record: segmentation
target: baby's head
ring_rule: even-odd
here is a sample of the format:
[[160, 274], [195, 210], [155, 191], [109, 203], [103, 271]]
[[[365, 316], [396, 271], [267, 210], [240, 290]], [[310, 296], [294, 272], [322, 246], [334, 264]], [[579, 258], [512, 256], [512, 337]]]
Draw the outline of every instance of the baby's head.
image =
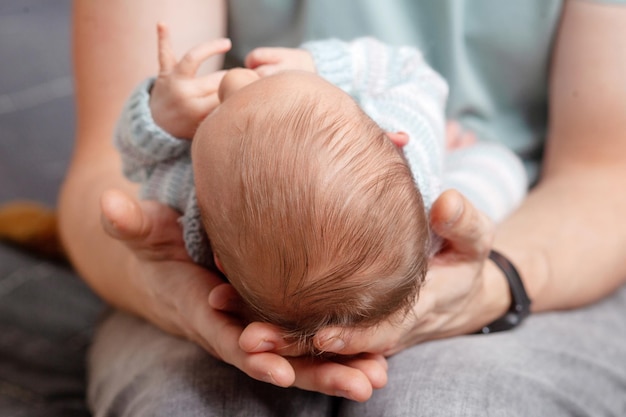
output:
[[427, 268], [430, 240], [424, 206], [403, 156], [382, 131], [347, 94], [313, 74], [301, 72], [285, 72], [258, 80], [223, 96], [225, 101], [202, 123], [193, 141], [192, 154], [198, 201], [217, 264], [245, 301], [254, 319], [270, 322], [283, 327], [299, 342], [310, 343], [311, 336], [325, 326], [368, 326], [407, 312], [417, 296]]

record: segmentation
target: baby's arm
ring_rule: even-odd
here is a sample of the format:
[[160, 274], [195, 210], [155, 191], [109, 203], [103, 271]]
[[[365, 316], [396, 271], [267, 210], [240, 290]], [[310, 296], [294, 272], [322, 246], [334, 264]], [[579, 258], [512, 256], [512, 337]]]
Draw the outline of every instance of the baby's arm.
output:
[[520, 158], [509, 149], [501, 144], [484, 142], [478, 142], [472, 145], [450, 150], [446, 154], [444, 163], [443, 190], [452, 188], [457, 190], [470, 200], [475, 207], [487, 215], [495, 222], [499, 222], [512, 213], [522, 201], [526, 194], [528, 183], [526, 172]]
[[179, 211], [184, 212], [193, 181], [189, 153], [190, 141], [180, 139], [191, 139], [198, 125], [204, 117], [214, 109], [218, 102], [216, 92], [224, 72], [216, 72], [202, 78], [196, 78], [195, 74], [200, 64], [210, 57], [230, 49], [230, 42], [226, 39], [220, 39], [202, 44], [190, 50], [180, 61], [176, 61], [171, 49], [168, 31], [162, 24], [158, 26], [159, 74], [156, 79], [148, 79], [139, 85], [126, 103], [116, 129], [114, 141], [122, 157], [123, 172], [127, 178], [142, 185], [141, 194], [143, 198], [156, 200], [165, 203]]
[[[114, 143], [121, 156], [123, 173], [130, 180], [141, 184], [140, 194], [142, 198], [160, 201], [182, 212], [186, 203], [178, 191], [182, 191], [181, 186], [186, 178], [188, 183], [192, 174], [188, 155], [190, 146], [190, 141], [177, 139], [161, 128], [156, 124], [150, 111], [150, 89], [154, 80], [148, 79], [138, 86], [126, 103], [115, 130]], [[171, 191], [176, 191], [177, 196]]]

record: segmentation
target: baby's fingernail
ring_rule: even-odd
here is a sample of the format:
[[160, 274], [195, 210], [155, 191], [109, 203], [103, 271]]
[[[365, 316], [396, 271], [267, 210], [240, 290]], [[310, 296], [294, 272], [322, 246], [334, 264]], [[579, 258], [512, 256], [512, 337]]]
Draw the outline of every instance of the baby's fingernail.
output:
[[345, 343], [341, 338], [335, 337], [331, 337], [322, 343], [321, 348], [324, 351], [336, 353], [340, 353], [345, 347]]

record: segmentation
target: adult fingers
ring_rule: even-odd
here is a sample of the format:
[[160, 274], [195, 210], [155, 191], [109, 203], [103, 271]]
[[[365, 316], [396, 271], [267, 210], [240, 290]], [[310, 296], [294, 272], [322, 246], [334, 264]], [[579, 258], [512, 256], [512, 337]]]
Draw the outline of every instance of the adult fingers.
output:
[[[328, 327], [320, 331], [314, 338], [313, 342], [318, 351], [345, 355], [354, 355], [366, 352], [382, 353], [394, 352], [398, 350], [398, 343], [402, 331], [401, 326], [384, 323], [377, 326], [368, 328], [356, 328]], [[239, 341], [239, 346], [248, 353], [271, 351], [282, 355], [296, 357], [309, 353], [298, 345], [285, 340], [279, 327], [267, 323], [255, 322], [248, 325], [241, 334]]]
[[368, 379], [373, 388], [378, 389], [383, 388], [387, 383], [388, 377], [387, 373], [388, 369], [388, 364], [386, 359], [381, 354], [374, 354], [367, 353], [356, 356], [352, 356], [344, 358], [340, 357], [335, 358], [338, 362], [350, 367], [361, 371]]
[[[339, 357], [329, 360], [322, 357], [313, 357], [307, 356], [287, 357], [295, 373], [295, 380], [294, 385], [302, 389], [320, 392], [330, 395], [339, 396], [357, 401], [365, 401], [370, 397], [373, 389], [382, 388], [387, 382], [387, 363], [382, 355], [370, 354], [363, 354], [356, 357]], [[284, 356], [287, 349], [296, 349], [296, 346], [286, 346], [281, 338], [276, 336], [279, 330], [267, 331], [272, 326], [265, 323], [254, 323], [245, 328], [239, 340], [239, 345], [243, 351], [254, 351], [258, 353], [251, 353], [252, 358], [270, 350]], [[260, 342], [246, 348], [246, 332], [259, 332], [256, 336], [260, 336]], [[297, 350], [292, 350], [291, 354], [298, 354]]]
[[445, 251], [458, 258], [467, 257], [485, 257], [492, 244], [495, 228], [493, 223], [483, 214], [478, 210], [456, 190], [447, 190], [436, 200], [431, 209], [430, 216], [431, 225], [434, 232], [446, 241]]
[[397, 350], [397, 346], [402, 330], [400, 326], [395, 326], [387, 322], [380, 324], [381, 325], [365, 328], [353, 328], [331, 327], [325, 328], [318, 332], [314, 339], [314, 343], [317, 348], [322, 351], [344, 355], [353, 355], [365, 352], [373, 352], [383, 354]]
[[[233, 286], [227, 283], [224, 283], [217, 286], [210, 292], [208, 300], [211, 307], [222, 312], [235, 313], [240, 312], [242, 304], [241, 298]], [[252, 353], [255, 350], [248, 350]], [[273, 349], [267, 349], [268, 351]], [[264, 349], [259, 351], [265, 351]]]
[[189, 260], [188, 256], [184, 248], [183, 236], [178, 221], [179, 214], [170, 208], [154, 201], [143, 201], [139, 203], [120, 191], [116, 190], [110, 190], [103, 193], [101, 200], [101, 222], [106, 233], [110, 236], [120, 241], [139, 254], [151, 259], [160, 259], [164, 256], [171, 260]]
[[319, 392], [329, 395], [341, 397], [356, 401], [362, 402], [367, 400], [372, 396], [373, 388], [368, 378], [361, 370], [339, 363], [326, 360], [321, 358], [302, 357], [290, 359], [290, 363], [295, 371], [296, 376], [294, 385], [302, 389]]
[[215, 55], [227, 52], [232, 47], [230, 39], [226, 38], [220, 38], [202, 44], [195, 47], [188, 51], [173, 69], [176, 74], [182, 77], [194, 77], [200, 65], [209, 58]]
[[[225, 362], [236, 367], [255, 379], [283, 387], [291, 386], [295, 381], [295, 375], [292, 366], [285, 358], [273, 353], [265, 353], [250, 354], [240, 349], [238, 345], [238, 339], [242, 329], [240, 322], [232, 317], [213, 310], [210, 310], [195, 316], [193, 328], [197, 331], [197, 335], [191, 335], [191, 339], [196, 341], [208, 351], [212, 353]], [[211, 320], [211, 324], [207, 325], [206, 320]]]
[[101, 221], [106, 232], [112, 237], [119, 240], [127, 241], [139, 239], [145, 237], [150, 233], [152, 226], [149, 219], [144, 216], [141, 209], [137, 203], [125, 194], [117, 190], [108, 190], [103, 193], [100, 201], [102, 214]]
[[243, 331], [239, 339], [239, 345], [245, 352], [253, 353], [271, 351], [276, 352], [284, 356], [300, 356], [309, 353], [296, 344], [290, 343], [284, 339], [281, 328], [272, 324], [259, 322], [252, 322]]
[[216, 349], [219, 356], [226, 362], [235, 366], [253, 378], [262, 381], [270, 383], [277, 386], [286, 387], [293, 385], [296, 380], [295, 374], [291, 364], [284, 358], [274, 353], [267, 352], [252, 354], [245, 352], [238, 347], [238, 337], [243, 329], [237, 324], [230, 324], [223, 327], [218, 334], [211, 338], [210, 340], [216, 341]]

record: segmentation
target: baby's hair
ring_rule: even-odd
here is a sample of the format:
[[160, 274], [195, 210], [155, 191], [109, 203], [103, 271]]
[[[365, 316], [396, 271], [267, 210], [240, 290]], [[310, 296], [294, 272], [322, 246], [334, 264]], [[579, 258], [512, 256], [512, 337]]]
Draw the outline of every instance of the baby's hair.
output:
[[204, 221], [213, 251], [218, 257], [229, 280], [245, 301], [255, 320], [267, 321], [283, 327], [296, 343], [303, 344], [313, 352], [312, 337], [322, 328], [329, 326], [370, 326], [409, 311], [417, 296], [427, 268], [429, 249], [429, 231], [423, 204], [406, 163], [382, 130], [353, 102], [321, 105], [321, 98], [302, 96], [279, 111], [258, 109], [248, 120], [241, 120], [233, 133], [230, 156], [235, 166], [228, 192], [200, 198]]

